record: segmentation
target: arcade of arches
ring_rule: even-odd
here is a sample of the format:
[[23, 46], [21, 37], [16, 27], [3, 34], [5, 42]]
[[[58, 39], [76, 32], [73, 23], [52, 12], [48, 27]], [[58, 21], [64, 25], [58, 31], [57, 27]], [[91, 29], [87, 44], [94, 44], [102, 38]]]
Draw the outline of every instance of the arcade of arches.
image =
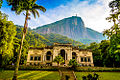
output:
[[27, 65], [44, 65], [42, 64], [47, 65], [45, 64], [50, 65], [56, 66], [58, 64], [54, 62], [53, 61], [55, 57], [56, 56], [61, 55], [63, 58], [65, 62], [63, 63], [67, 65], [69, 63], [70, 59], [75, 59], [78, 63], [80, 66], [94, 66], [93, 61], [92, 52], [89, 50], [85, 49], [81, 49], [73, 47], [72, 44], [69, 43], [67, 44], [54, 43], [54, 44], [53, 46], [49, 46], [44, 48], [30, 48], [28, 52], [27, 63]]

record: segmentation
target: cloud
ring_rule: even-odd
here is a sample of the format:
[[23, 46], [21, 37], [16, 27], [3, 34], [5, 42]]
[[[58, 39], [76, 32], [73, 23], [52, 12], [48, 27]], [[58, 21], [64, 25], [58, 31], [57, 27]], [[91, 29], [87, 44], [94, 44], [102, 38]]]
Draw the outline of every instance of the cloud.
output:
[[67, 17], [74, 16], [77, 14], [78, 16], [82, 17], [83, 20], [85, 24], [85, 26], [91, 28], [100, 32], [101, 32], [105, 29], [106, 29], [110, 28], [112, 24], [110, 22], [109, 24], [107, 20], [104, 19], [109, 16], [110, 8], [109, 10], [108, 3], [112, 0], [99, 0], [93, 4], [89, 4], [89, 1], [85, 0], [87, 1], [82, 1], [82, 2], [78, 0], [74, 0], [71, 2], [67, 3], [67, 5], [62, 5], [58, 7], [48, 11], [47, 14], [51, 20], [52, 19], [54, 21], [62, 19]]
[[[110, 8], [109, 10], [108, 3], [112, 0], [98, 0], [94, 3], [89, 4], [90, 0], [84, 0], [82, 1], [78, 0], [74, 0], [71, 2], [66, 3], [68, 4], [58, 6], [58, 7], [51, 9], [48, 10], [44, 13], [40, 12], [40, 17], [35, 19], [34, 19], [32, 15], [31, 16], [31, 20], [29, 22], [29, 27], [33, 28], [37, 28], [36, 27], [44, 25], [49, 24], [56, 21], [61, 20], [61, 19], [73, 16], [77, 15], [76, 14], [82, 18], [85, 24], [85, 26], [93, 29], [97, 31], [101, 32], [105, 29], [106, 29], [110, 28], [112, 24], [108, 23], [109, 22], [104, 19], [109, 16]], [[11, 20], [16, 24], [20, 25], [24, 25], [24, 20], [25, 18], [22, 13], [20, 16], [17, 16], [15, 13], [8, 10], [3, 10], [4, 12], [9, 14], [9, 20]]]
[[42, 25], [48, 24], [53, 22], [55, 21], [51, 20], [48, 16], [42, 14], [41, 16], [40, 14], [40, 17], [35, 19], [32, 15], [30, 22], [29, 20], [29, 27], [34, 28], [38, 27]]

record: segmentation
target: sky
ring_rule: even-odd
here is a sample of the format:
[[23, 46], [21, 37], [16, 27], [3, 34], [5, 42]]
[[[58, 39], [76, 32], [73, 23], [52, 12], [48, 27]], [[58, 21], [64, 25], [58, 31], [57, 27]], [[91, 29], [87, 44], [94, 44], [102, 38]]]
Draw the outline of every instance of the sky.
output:
[[[109, 9], [108, 5], [111, 0], [37, 0], [37, 4], [38, 4], [45, 7], [47, 11], [44, 14], [41, 10], [40, 13], [40, 17], [35, 19], [32, 14], [31, 16], [31, 20], [29, 20], [28, 25], [29, 27], [33, 29], [34, 28], [48, 24], [52, 23], [65, 18], [73, 16], [76, 16], [76, 13], [78, 17], [81, 17], [84, 22], [85, 26], [86, 27], [90, 28], [99, 32], [103, 32], [105, 29], [109, 29], [113, 24], [114, 23], [110, 23], [104, 18], [109, 17], [110, 11], [110, 7]], [[8, 18], [9, 20], [14, 22], [14, 24], [19, 25], [24, 25], [25, 15], [24, 17], [23, 13], [19, 15], [16, 15], [15, 12], [11, 11], [11, 7], [7, 5], [6, 1], [4, 0], [3, 0], [3, 4], [1, 9], [0, 10], [5, 13], [9, 16]]]

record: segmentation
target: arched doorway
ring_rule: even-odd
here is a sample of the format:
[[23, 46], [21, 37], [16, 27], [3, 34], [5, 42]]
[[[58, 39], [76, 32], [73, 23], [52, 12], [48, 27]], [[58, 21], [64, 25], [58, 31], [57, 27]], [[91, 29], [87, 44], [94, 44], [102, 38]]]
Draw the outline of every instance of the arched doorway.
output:
[[65, 61], [65, 50], [63, 48], [60, 52], [60, 54], [63, 58]]
[[77, 60], [77, 56], [75, 52], [72, 52], [72, 59], [73, 59]]
[[48, 61], [52, 61], [52, 55], [51, 51], [48, 51], [46, 54], [46, 60]]

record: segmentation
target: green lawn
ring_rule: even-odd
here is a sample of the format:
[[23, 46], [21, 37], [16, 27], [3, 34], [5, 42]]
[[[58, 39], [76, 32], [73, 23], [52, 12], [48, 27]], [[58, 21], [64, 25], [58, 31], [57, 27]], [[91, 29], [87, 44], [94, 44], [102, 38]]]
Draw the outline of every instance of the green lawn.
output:
[[[99, 80], [120, 80], [120, 72], [96, 72], [99, 76], [100, 77]], [[82, 76], [84, 75], [84, 76], [89, 74], [89, 73], [93, 74], [93, 72], [75, 72], [76, 76], [77, 76], [77, 80], [82, 80]]]
[[[56, 71], [19, 71], [18, 75], [18, 79], [31, 79], [44, 80], [60, 80], [60, 77], [58, 72]], [[12, 71], [8, 70], [4, 70], [6, 71], [0, 72], [0, 79], [12, 79], [12, 78], [14, 71], [10, 70]]]
[[[18, 79], [30, 79], [45, 80], [60, 80], [60, 77], [58, 72], [56, 71], [19, 71], [18, 75]], [[99, 80], [120, 80], [120, 72], [97, 72], [95, 73], [99, 74], [100, 77]], [[0, 79], [12, 79], [12, 78], [14, 71], [12, 70], [5, 70], [1, 72], [0, 73]], [[89, 74], [90, 73], [94, 74], [92, 73], [94, 72], [75, 72], [76, 76], [77, 76], [77, 80], [82, 80], [82, 76], [84, 75], [84, 76]]]

